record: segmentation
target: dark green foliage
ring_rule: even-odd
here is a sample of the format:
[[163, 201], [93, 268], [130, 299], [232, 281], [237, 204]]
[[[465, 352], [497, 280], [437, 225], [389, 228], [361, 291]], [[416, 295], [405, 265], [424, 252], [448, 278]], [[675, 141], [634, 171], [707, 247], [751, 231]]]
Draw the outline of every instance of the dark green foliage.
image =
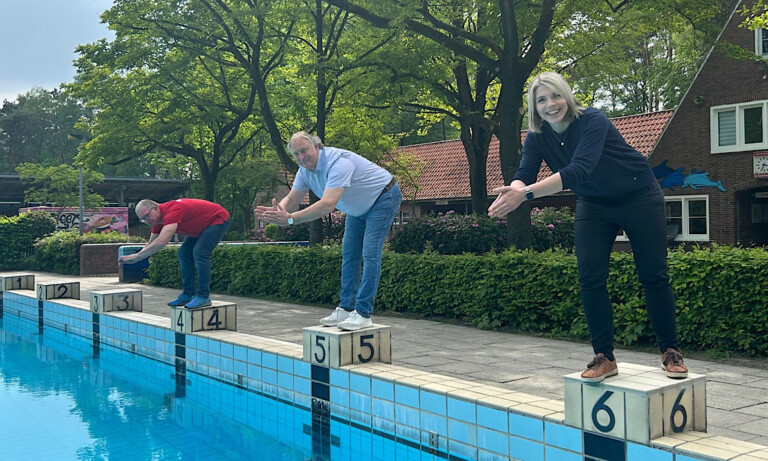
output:
[[84, 244], [143, 242], [144, 238], [135, 236], [126, 236], [118, 232], [100, 233], [86, 233], [81, 236], [76, 228], [70, 230], [57, 232], [38, 241], [35, 245], [35, 251], [29, 261], [29, 267], [34, 270], [53, 272], [64, 274], [80, 275], [79, 256], [80, 246]]
[[40, 211], [35, 211], [11, 217], [0, 216], [0, 262], [0, 270], [16, 269], [23, 267], [25, 258], [32, 254], [35, 241], [55, 231], [56, 227], [56, 221], [50, 214]]
[[288, 226], [279, 226], [275, 224], [268, 224], [264, 229], [264, 237], [266, 237], [265, 241], [304, 241], [309, 240], [309, 222]]
[[[388, 310], [416, 315], [454, 318], [482, 328], [504, 329], [586, 341], [588, 332], [581, 306], [575, 255], [562, 249], [542, 252], [514, 251], [476, 255], [400, 254], [384, 251], [382, 273], [376, 304], [377, 311]], [[764, 249], [739, 249], [715, 246], [708, 249], [669, 252], [669, 268], [677, 301], [680, 342], [685, 349], [713, 351], [719, 354], [740, 353], [755, 356], [768, 356], [768, 285], [762, 282], [768, 277], [768, 252]], [[212, 291], [244, 296], [263, 297], [301, 303], [334, 304], [339, 300], [341, 255], [339, 247], [297, 247], [251, 245], [247, 246], [221, 246], [213, 252]], [[615, 337], [617, 344], [651, 346], [656, 342], [646, 311], [643, 290], [637, 279], [632, 254], [615, 252], [611, 258], [608, 286], [614, 309]], [[152, 284], [179, 287], [180, 279], [175, 250], [168, 249], [151, 257], [150, 278]]]
[[[440, 254], [455, 255], [466, 253], [481, 254], [491, 251], [499, 252], [507, 247], [506, 232], [506, 221], [483, 215], [463, 215], [452, 212], [425, 215], [411, 221], [398, 230], [390, 242], [390, 249], [399, 253], [420, 253], [424, 251], [435, 251]], [[553, 248], [572, 249], [574, 245], [573, 226], [574, 216], [570, 209], [534, 208], [531, 213], [532, 248], [538, 252]]]

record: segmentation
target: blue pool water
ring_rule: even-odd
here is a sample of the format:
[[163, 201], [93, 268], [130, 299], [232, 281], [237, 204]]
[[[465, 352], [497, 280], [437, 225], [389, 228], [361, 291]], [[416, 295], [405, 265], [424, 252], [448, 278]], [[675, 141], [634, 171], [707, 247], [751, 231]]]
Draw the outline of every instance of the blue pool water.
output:
[[[226, 417], [227, 410], [195, 400], [194, 396], [223, 391], [199, 378], [188, 385], [198, 390], [182, 397], [177, 395], [172, 367], [108, 346], [102, 346], [98, 359], [94, 357], [90, 344], [78, 337], [53, 328], [46, 328], [40, 336], [37, 325], [22, 318], [7, 315], [0, 319], [0, 459], [5, 461], [34, 460], [304, 460], [312, 456], [271, 438], [255, 428], [271, 423], [278, 414], [284, 419], [297, 420], [304, 410], [247, 392], [240, 397], [237, 405], [245, 405], [252, 420], [240, 421]], [[285, 415], [291, 412], [297, 413], [292, 418]], [[296, 430], [294, 425], [282, 430]]]

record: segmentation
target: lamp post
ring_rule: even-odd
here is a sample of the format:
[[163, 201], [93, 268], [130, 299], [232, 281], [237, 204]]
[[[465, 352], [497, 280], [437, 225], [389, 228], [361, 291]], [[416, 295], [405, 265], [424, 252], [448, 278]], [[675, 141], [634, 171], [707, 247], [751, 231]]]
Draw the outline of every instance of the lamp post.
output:
[[[82, 236], [84, 232], [83, 227], [84, 216], [83, 203], [84, 199], [83, 198], [84, 193], [83, 190], [83, 170], [82, 166], [78, 166], [79, 186], [79, 234]], [[76, 139], [82, 142], [84, 138], [83, 135], [77, 134], [67, 134], [68, 139]]]

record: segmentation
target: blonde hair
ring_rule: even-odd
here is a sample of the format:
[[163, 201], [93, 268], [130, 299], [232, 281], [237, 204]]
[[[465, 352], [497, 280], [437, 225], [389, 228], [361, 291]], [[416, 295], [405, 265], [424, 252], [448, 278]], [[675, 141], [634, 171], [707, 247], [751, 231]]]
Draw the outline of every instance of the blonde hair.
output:
[[319, 150], [324, 147], [323, 143], [319, 137], [304, 131], [300, 131], [293, 134], [287, 144], [287, 148], [291, 153], [291, 145], [295, 139], [302, 138], [306, 140], [316, 148]]
[[575, 98], [571, 88], [561, 74], [554, 72], [543, 72], [530, 81], [527, 97], [529, 124], [529, 131], [537, 133], [541, 133], [542, 120], [536, 108], [536, 103], [535, 99], [538, 88], [542, 86], [547, 86], [564, 97], [568, 106], [568, 110], [565, 116], [564, 120], [569, 123], [580, 116], [586, 108], [579, 103]]

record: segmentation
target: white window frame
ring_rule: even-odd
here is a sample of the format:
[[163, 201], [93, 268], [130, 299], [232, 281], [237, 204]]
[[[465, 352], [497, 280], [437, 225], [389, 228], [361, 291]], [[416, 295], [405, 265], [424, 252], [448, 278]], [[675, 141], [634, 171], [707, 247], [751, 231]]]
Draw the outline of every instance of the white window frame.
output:
[[[728, 105], [710, 107], [711, 153], [735, 152], [764, 149], [768, 148], [768, 100], [764, 100]], [[762, 117], [762, 141], [757, 143], [745, 143], [744, 111], [753, 108], [760, 108]], [[718, 115], [724, 112], [734, 112], [735, 116], [736, 134], [736, 143], [732, 145], [722, 146], [719, 145]]]
[[[762, 100], [730, 105], [714, 106], [710, 108], [711, 153], [718, 153], [748, 151], [768, 148], [768, 118], [766, 114], [768, 113], [768, 100]], [[744, 142], [745, 135], [744, 130], [744, 118], [743, 114], [746, 109], [754, 108], [759, 106], [762, 110], [762, 142], [748, 144]], [[718, 114], [722, 112], [728, 112], [735, 111], [736, 125], [736, 144], [727, 146], [720, 146], [718, 136]]]
[[[709, 195], [686, 195], [684, 196], [665, 196], [665, 202], [674, 201], [682, 202], [682, 225], [683, 229], [678, 233], [674, 240], [677, 241], [710, 241], [710, 218]], [[688, 202], [694, 200], [704, 200], [706, 209], [706, 234], [690, 234], [689, 230], [690, 220]], [[621, 234], [617, 235], [616, 242], [626, 242], [630, 240], [624, 230]]]
[[759, 56], [768, 58], [768, 49], [764, 50], [762, 44], [762, 40], [765, 30], [761, 28], [755, 29], [755, 53]]

